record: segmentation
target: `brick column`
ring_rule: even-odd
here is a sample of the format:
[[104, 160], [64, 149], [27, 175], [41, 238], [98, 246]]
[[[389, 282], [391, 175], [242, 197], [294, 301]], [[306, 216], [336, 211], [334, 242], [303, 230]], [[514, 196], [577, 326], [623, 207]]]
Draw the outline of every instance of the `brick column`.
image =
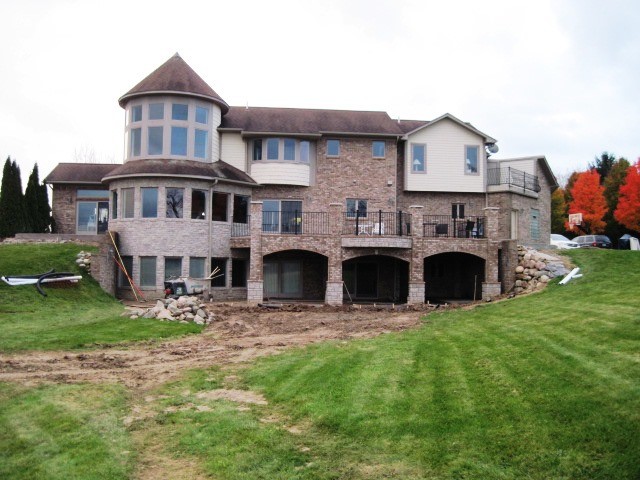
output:
[[423, 223], [424, 207], [420, 205], [412, 205], [408, 208], [411, 215], [411, 231], [412, 241], [411, 260], [409, 268], [409, 286], [407, 303], [412, 304], [419, 304], [424, 303], [425, 295], [424, 269], [423, 250]]
[[332, 305], [342, 305], [343, 301], [342, 258], [342, 241], [341, 237], [342, 231], [342, 203], [331, 203], [329, 206], [329, 229], [330, 237], [329, 241], [328, 274], [325, 296], [325, 303]]
[[252, 201], [250, 205], [250, 254], [249, 277], [247, 283], [247, 301], [251, 303], [259, 303], [263, 301], [264, 295], [263, 266], [262, 243], [262, 201]]
[[489, 300], [501, 294], [501, 284], [498, 280], [498, 249], [500, 248], [499, 235], [499, 222], [500, 208], [496, 207], [487, 207], [483, 209], [486, 220], [486, 228], [485, 235], [488, 240], [487, 257], [485, 264], [485, 281], [482, 285], [482, 296], [483, 300]]

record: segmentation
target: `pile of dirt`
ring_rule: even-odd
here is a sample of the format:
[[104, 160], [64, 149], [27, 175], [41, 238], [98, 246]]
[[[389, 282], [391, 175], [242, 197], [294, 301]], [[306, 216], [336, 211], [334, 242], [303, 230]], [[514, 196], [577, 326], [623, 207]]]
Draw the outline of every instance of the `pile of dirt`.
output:
[[84, 352], [34, 352], [0, 355], [0, 381], [11, 381], [31, 385], [43, 383], [106, 382], [118, 382], [135, 389], [148, 389], [175, 378], [185, 369], [249, 361], [261, 356], [279, 353], [290, 347], [301, 346], [324, 341], [374, 337], [378, 335], [415, 328], [421, 324], [420, 318], [437, 307], [432, 305], [406, 306], [378, 305], [333, 307], [309, 305], [285, 305], [278, 307], [271, 304], [255, 306], [239, 303], [211, 303], [206, 305], [207, 310], [214, 313], [214, 320], [200, 334], [160, 343], [150, 342], [127, 345], [105, 345], [98, 349]]

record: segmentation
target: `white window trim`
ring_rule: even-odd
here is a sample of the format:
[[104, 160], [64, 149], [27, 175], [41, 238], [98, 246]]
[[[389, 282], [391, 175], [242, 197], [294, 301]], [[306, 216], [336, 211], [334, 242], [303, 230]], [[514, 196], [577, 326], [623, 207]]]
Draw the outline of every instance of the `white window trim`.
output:
[[[260, 138], [254, 138], [250, 140], [248, 151], [252, 163], [280, 163], [309, 165], [312, 157], [311, 141], [304, 139], [299, 139], [291, 137], [264, 137]], [[285, 140], [293, 140], [295, 143], [294, 160], [284, 160]], [[278, 159], [268, 159], [268, 146], [269, 140], [278, 140]], [[261, 154], [261, 158], [258, 159], [254, 159], [254, 142], [258, 141], [262, 141]], [[306, 161], [301, 159], [301, 143], [308, 143], [308, 155], [309, 157]]]
[[[427, 143], [415, 143], [411, 142], [409, 146], [410, 170], [411, 174], [427, 174]], [[421, 146], [424, 148], [423, 165], [422, 170], [414, 170], [414, 163], [413, 152], [414, 146]]]
[[[474, 176], [480, 175], [480, 147], [477, 145], [473, 145], [469, 144], [464, 146], [464, 159], [463, 157], [464, 165], [464, 171], [465, 175], [469, 175]], [[467, 165], [467, 153], [469, 148], [476, 148], [477, 152], [476, 161], [476, 172], [472, 172], [468, 170]]]

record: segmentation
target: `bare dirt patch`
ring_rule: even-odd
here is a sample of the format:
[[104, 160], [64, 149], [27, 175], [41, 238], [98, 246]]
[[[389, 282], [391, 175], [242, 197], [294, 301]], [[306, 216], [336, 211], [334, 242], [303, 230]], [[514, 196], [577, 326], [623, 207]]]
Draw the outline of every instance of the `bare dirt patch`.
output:
[[55, 351], [0, 355], [0, 381], [9, 381], [32, 385], [43, 383], [104, 382], [119, 382], [131, 388], [145, 390], [177, 377], [183, 370], [248, 361], [260, 356], [276, 354], [286, 349], [323, 341], [373, 337], [381, 334], [414, 328], [420, 324], [420, 317], [433, 310], [428, 306], [399, 310], [382, 307], [321, 307], [305, 305], [284, 305], [279, 308], [251, 307], [244, 304], [214, 304], [206, 305], [217, 318], [201, 334], [159, 343], [136, 344], [128, 347], [116, 346], [81, 352]]

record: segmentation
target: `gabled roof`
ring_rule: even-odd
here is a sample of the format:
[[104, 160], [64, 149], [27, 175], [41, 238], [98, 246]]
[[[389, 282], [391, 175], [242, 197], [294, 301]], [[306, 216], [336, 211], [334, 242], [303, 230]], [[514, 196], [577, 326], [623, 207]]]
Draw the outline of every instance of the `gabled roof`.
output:
[[211, 163], [186, 160], [150, 159], [130, 161], [119, 166], [106, 174], [102, 180], [106, 182], [114, 179], [136, 177], [178, 177], [197, 178], [207, 180], [222, 180], [227, 182], [254, 185], [258, 185], [248, 174], [221, 160]]
[[463, 121], [448, 113], [446, 113], [441, 116], [431, 121], [424, 123], [421, 126], [419, 121], [404, 121], [407, 122], [415, 122], [415, 128], [412, 130], [405, 131], [405, 139], [410, 135], [425, 128], [433, 125], [443, 120], [447, 119], [452, 121], [455, 123], [484, 138], [485, 143], [490, 144], [496, 143], [497, 140], [482, 132], [477, 129], [471, 124]]
[[330, 134], [361, 135], [400, 136], [404, 133], [398, 126], [396, 121], [392, 120], [386, 112], [287, 108], [253, 107], [231, 107], [228, 113], [223, 118], [219, 131], [239, 131], [245, 134], [274, 134], [323, 135]]
[[122, 108], [127, 102], [136, 97], [150, 95], [173, 94], [180, 94], [188, 96], [195, 96], [209, 100], [219, 105], [224, 115], [230, 107], [177, 53], [145, 78], [120, 98], [119, 103]]
[[117, 164], [78, 163], [59, 163], [45, 178], [43, 182], [49, 184], [101, 184], [104, 176], [109, 172], [116, 168]]

